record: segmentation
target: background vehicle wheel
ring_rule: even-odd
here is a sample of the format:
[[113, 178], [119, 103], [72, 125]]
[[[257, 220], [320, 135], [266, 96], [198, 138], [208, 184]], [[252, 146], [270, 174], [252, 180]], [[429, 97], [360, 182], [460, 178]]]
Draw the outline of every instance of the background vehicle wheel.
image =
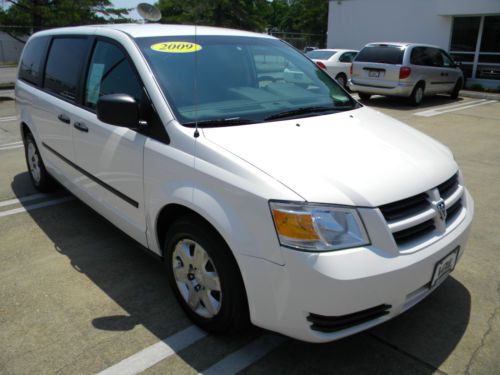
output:
[[358, 92], [358, 94], [360, 98], [360, 99], [365, 100], [369, 100], [371, 96], [371, 94], [366, 93]]
[[420, 81], [415, 87], [409, 99], [411, 104], [416, 106], [420, 105], [423, 99], [424, 95], [424, 91], [425, 85], [421, 82]]
[[450, 94], [450, 96], [452, 99], [456, 99], [459, 97], [459, 93], [463, 86], [463, 82], [462, 79], [459, 79], [456, 83], [453, 90]]
[[29, 174], [32, 182], [36, 189], [42, 192], [50, 192], [56, 189], [56, 184], [52, 177], [47, 171], [44, 164], [37, 146], [33, 136], [31, 133], [28, 133], [25, 138], [25, 155]]
[[347, 78], [343, 73], [339, 73], [335, 78], [340, 85], [345, 89], [347, 89]]
[[167, 233], [164, 251], [166, 267], [170, 284], [178, 301], [191, 320], [205, 330], [215, 333], [224, 333], [240, 331], [249, 325], [249, 312], [245, 289], [239, 269], [228, 246], [218, 233], [205, 222], [194, 215], [187, 215], [174, 223]]

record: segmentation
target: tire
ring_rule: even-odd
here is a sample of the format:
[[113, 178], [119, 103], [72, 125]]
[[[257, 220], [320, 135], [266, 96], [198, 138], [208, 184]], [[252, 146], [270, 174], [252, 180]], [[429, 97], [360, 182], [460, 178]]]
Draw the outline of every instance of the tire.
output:
[[458, 99], [460, 90], [461, 90], [463, 86], [463, 82], [462, 79], [459, 79], [456, 83], [454, 87], [454, 88], [450, 94], [450, 97], [453, 99]]
[[425, 86], [422, 82], [419, 82], [415, 87], [412, 92], [409, 99], [411, 105], [417, 106], [420, 105], [423, 99]]
[[345, 89], [347, 89], [347, 78], [344, 73], [339, 73], [335, 78], [339, 85], [340, 85]]
[[249, 324], [249, 310], [243, 281], [237, 265], [228, 246], [218, 233], [204, 221], [193, 215], [187, 215], [175, 222], [168, 231], [164, 248], [165, 264], [170, 285], [180, 305], [193, 322], [207, 331], [218, 334], [238, 332], [246, 328]]
[[361, 100], [369, 100], [371, 98], [371, 94], [360, 92], [358, 92], [358, 94]]
[[25, 156], [29, 175], [34, 186], [38, 191], [47, 193], [55, 190], [57, 186], [56, 182], [47, 171], [44, 164], [40, 153], [32, 134], [28, 133], [25, 138], [24, 142], [25, 150]]

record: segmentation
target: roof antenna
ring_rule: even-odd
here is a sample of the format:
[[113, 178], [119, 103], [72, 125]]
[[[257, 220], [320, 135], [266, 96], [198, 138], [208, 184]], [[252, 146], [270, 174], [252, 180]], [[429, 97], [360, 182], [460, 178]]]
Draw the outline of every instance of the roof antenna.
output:
[[[198, 64], [198, 53], [194, 52], [194, 72], [195, 70], [194, 79], [194, 89], [195, 111], [195, 128], [194, 137], [197, 138], [199, 137], [198, 124], [198, 97], [197, 92]], [[197, 43], [197, 24], [195, 24], [195, 32], [194, 41], [196, 45]]]
[[144, 22], [158, 22], [161, 18], [161, 12], [158, 8], [153, 5], [146, 3], [139, 3], [136, 9], [139, 15], [143, 18]]

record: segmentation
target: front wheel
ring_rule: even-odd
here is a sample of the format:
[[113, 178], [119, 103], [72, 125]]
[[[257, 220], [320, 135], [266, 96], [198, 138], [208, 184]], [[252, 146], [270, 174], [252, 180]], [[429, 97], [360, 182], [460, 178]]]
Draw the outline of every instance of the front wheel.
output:
[[459, 79], [456, 83], [454, 87], [454, 88], [450, 94], [450, 97], [453, 99], [458, 99], [460, 90], [462, 89], [463, 83], [462, 79]]
[[170, 284], [180, 305], [193, 322], [205, 330], [215, 333], [225, 333], [239, 331], [245, 328], [249, 323], [249, 315], [246, 294], [240, 272], [228, 246], [220, 236], [204, 221], [193, 215], [188, 215], [175, 222], [168, 231], [164, 250], [166, 267]]

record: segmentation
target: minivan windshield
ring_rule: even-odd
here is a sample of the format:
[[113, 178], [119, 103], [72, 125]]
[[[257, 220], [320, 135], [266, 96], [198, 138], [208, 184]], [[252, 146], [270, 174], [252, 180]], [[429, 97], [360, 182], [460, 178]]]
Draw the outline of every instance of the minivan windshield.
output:
[[177, 36], [139, 38], [135, 39], [151, 68], [178, 121], [183, 125], [192, 126], [196, 123], [201, 127], [238, 125], [325, 114], [352, 109], [360, 105], [329, 76], [301, 53], [279, 40], [268, 38], [224, 36], [196, 36]]

